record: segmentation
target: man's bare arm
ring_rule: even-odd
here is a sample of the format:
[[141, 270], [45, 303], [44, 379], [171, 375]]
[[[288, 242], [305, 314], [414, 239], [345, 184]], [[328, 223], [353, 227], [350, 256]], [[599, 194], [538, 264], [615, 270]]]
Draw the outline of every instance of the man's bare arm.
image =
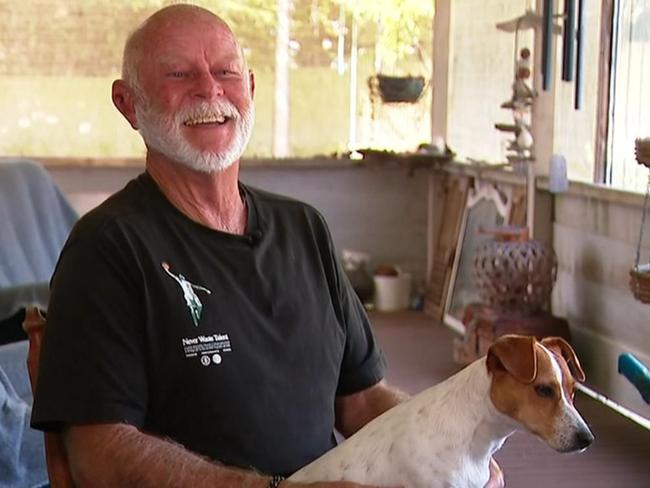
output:
[[[133, 426], [122, 424], [95, 424], [69, 427], [64, 431], [64, 440], [74, 481], [79, 488], [90, 487], [116, 487], [126, 488], [135, 487], [142, 488], [179, 487], [198, 488], [220, 486], [226, 486], [236, 488], [266, 488], [270, 480], [268, 476], [245, 470], [219, 465], [193, 453], [178, 444], [143, 433]], [[303, 484], [284, 481], [281, 488], [359, 488], [358, 484], [340, 482]]]
[[388, 385], [383, 379], [372, 386], [359, 392], [349, 395], [337, 397], [336, 402], [336, 427], [345, 437], [349, 437], [370, 421], [396, 405], [404, 401], [409, 398], [408, 394], [393, 387]]
[[132, 487], [192, 486], [198, 488], [205, 486], [239, 486], [249, 488], [265, 488], [269, 479], [253, 473], [219, 466], [189, 451], [178, 444], [143, 433], [133, 426], [122, 424], [95, 424], [68, 427], [63, 435], [73, 477], [77, 486], [111, 486]]

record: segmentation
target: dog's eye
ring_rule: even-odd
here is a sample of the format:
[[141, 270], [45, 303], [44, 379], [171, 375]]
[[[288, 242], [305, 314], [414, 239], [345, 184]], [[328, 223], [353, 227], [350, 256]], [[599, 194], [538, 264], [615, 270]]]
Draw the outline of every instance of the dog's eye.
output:
[[554, 396], [554, 391], [552, 387], [548, 385], [540, 384], [535, 386], [535, 391], [538, 396], [545, 398], [550, 398]]

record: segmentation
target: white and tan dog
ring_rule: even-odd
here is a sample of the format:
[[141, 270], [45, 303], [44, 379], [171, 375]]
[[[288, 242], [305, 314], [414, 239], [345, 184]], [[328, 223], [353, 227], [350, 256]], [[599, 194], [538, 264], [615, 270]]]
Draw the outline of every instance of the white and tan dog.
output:
[[509, 335], [500, 338], [491, 346], [486, 357], [479, 359], [445, 381], [424, 391], [378, 417], [338, 446], [295, 473], [288, 480], [305, 482], [343, 480], [375, 485], [404, 486], [410, 488], [482, 488], [488, 480], [490, 458], [514, 431], [523, 428], [537, 435], [555, 450], [562, 452], [582, 451], [593, 442], [593, 435], [573, 405], [574, 383], [570, 367], [578, 381], [584, 381], [584, 373], [571, 346], [561, 338], [547, 338], [539, 342], [532, 337]]

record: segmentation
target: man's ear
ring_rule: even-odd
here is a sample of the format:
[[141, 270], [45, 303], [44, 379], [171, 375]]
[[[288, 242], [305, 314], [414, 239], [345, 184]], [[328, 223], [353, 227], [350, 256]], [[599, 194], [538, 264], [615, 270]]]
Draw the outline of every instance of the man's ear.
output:
[[134, 130], [138, 130], [137, 121], [135, 111], [135, 96], [132, 90], [124, 80], [118, 79], [113, 82], [112, 87], [112, 100], [115, 106], [126, 119]]
[[249, 85], [251, 97], [251, 101], [252, 100], [254, 99], [255, 85], [255, 78], [254, 74], [252, 70], [249, 70]]

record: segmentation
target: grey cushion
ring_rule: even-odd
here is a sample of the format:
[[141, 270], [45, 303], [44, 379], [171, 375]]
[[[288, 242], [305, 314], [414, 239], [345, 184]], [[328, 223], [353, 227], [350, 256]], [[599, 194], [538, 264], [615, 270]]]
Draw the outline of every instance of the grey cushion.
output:
[[26, 361], [28, 345], [27, 340], [0, 346], [0, 486], [8, 488], [28, 488], [42, 486], [47, 483], [47, 476], [43, 437], [41, 432], [31, 429], [30, 425], [32, 395], [27, 372]]
[[11, 316], [27, 304], [35, 303], [41, 306], [47, 305], [47, 286], [62, 247], [78, 215], [55, 184], [47, 170], [37, 162], [19, 159], [0, 160], [0, 220], [2, 227], [0, 236], [0, 319]]

